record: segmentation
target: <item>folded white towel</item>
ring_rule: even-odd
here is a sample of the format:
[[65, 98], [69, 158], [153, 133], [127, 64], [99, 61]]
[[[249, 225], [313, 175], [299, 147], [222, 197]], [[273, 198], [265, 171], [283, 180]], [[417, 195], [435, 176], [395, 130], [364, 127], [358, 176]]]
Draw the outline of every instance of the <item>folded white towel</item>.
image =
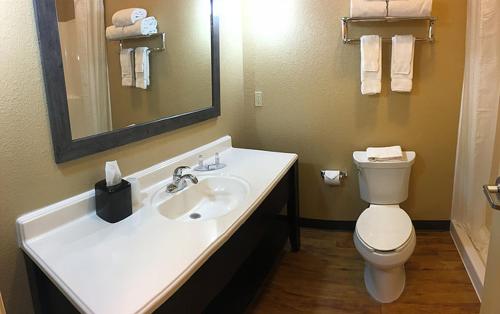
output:
[[350, 17], [383, 17], [387, 16], [387, 4], [385, 0], [351, 0], [350, 5]]
[[134, 86], [134, 49], [130, 48], [126, 48], [128, 49], [122, 49], [120, 52], [120, 60], [121, 70], [122, 82], [122, 86]]
[[157, 20], [153, 17], [149, 17], [136, 21], [133, 25], [122, 27], [118, 27], [113, 25], [106, 28], [106, 38], [111, 40], [115, 40], [122, 39], [135, 36], [146, 35], [150, 35], [158, 32], [157, 27]]
[[112, 17], [112, 22], [114, 26], [121, 27], [128, 26], [133, 24], [137, 21], [146, 17], [147, 17], [147, 12], [145, 9], [139, 8], [128, 8], [130, 9], [125, 9], [115, 12]]
[[367, 35], [361, 37], [361, 66], [363, 71], [373, 72], [377, 72], [380, 68], [380, 37], [377, 35]]
[[361, 93], [364, 95], [373, 95], [381, 92], [382, 62], [382, 41], [379, 35], [366, 35], [361, 37], [360, 41], [361, 59]]
[[432, 0], [389, 0], [388, 5], [388, 15], [397, 17], [422, 16], [430, 16], [432, 11]]
[[413, 35], [397, 35], [392, 38], [392, 48], [391, 71], [391, 90], [397, 92], [411, 92], [412, 88], [413, 70], [414, 51], [415, 39]]
[[383, 161], [398, 160], [402, 160], [403, 158], [403, 154], [402, 150], [400, 146], [393, 146], [389, 147], [370, 147], [366, 149], [368, 160], [371, 161]]
[[137, 47], [135, 50], [135, 66], [136, 88], [147, 89], [150, 84], [150, 72], [149, 57], [150, 51], [148, 47]]

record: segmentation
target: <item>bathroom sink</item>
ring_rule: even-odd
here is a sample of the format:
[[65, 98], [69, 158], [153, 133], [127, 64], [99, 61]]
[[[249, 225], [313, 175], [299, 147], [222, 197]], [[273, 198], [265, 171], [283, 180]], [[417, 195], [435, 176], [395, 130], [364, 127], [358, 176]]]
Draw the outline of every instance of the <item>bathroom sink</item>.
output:
[[200, 221], [212, 219], [225, 215], [238, 207], [248, 194], [249, 190], [249, 186], [247, 182], [242, 179], [232, 176], [198, 176], [199, 184], [192, 184], [183, 190], [174, 194], [167, 193], [165, 187], [158, 191], [153, 199], [153, 205], [158, 211], [162, 215], [168, 219], [178, 221]]

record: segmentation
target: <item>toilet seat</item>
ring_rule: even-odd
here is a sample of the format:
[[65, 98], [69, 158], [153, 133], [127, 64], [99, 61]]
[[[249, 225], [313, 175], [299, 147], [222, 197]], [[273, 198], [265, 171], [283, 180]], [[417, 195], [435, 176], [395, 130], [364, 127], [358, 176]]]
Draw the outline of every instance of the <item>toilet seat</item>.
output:
[[410, 218], [406, 212], [397, 205], [370, 205], [360, 216], [356, 223], [356, 233], [361, 241], [370, 249], [384, 253], [395, 251], [404, 246], [409, 241], [412, 234], [413, 226]]

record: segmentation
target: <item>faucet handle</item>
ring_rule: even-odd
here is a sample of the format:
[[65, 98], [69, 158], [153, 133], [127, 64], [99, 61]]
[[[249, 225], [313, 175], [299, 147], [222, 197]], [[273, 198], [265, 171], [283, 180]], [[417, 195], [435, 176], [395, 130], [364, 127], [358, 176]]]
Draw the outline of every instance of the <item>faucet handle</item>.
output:
[[204, 156], [200, 154], [198, 157], [198, 167], [196, 168], [202, 169], [204, 166]]
[[181, 167], [177, 167], [174, 171], [174, 175], [173, 173], [174, 178], [177, 178], [182, 176], [183, 170], [188, 169], [190, 169], [190, 167], [186, 166], [179, 166]]
[[215, 155], [214, 159], [215, 159], [214, 165], [215, 164], [217, 167], [220, 163], [220, 157], [218, 152], [216, 152]]

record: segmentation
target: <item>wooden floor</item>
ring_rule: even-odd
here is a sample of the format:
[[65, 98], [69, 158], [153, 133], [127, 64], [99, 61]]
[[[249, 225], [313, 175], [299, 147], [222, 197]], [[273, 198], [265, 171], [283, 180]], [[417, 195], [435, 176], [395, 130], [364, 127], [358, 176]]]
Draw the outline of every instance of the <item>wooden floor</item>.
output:
[[379, 304], [370, 297], [365, 289], [363, 281], [363, 260], [358, 254], [354, 246], [351, 232], [329, 231], [310, 229], [302, 229], [302, 250], [296, 253], [286, 251], [267, 281], [266, 285], [248, 311], [248, 313], [261, 313], [265, 314], [284, 313], [401, 313], [409, 314], [416, 313], [446, 314], [451, 313], [479, 313], [480, 304], [453, 243], [449, 232], [417, 232], [417, 245], [414, 253], [406, 265], [407, 276], [406, 281], [406, 288], [403, 294], [396, 302], [389, 304]]

